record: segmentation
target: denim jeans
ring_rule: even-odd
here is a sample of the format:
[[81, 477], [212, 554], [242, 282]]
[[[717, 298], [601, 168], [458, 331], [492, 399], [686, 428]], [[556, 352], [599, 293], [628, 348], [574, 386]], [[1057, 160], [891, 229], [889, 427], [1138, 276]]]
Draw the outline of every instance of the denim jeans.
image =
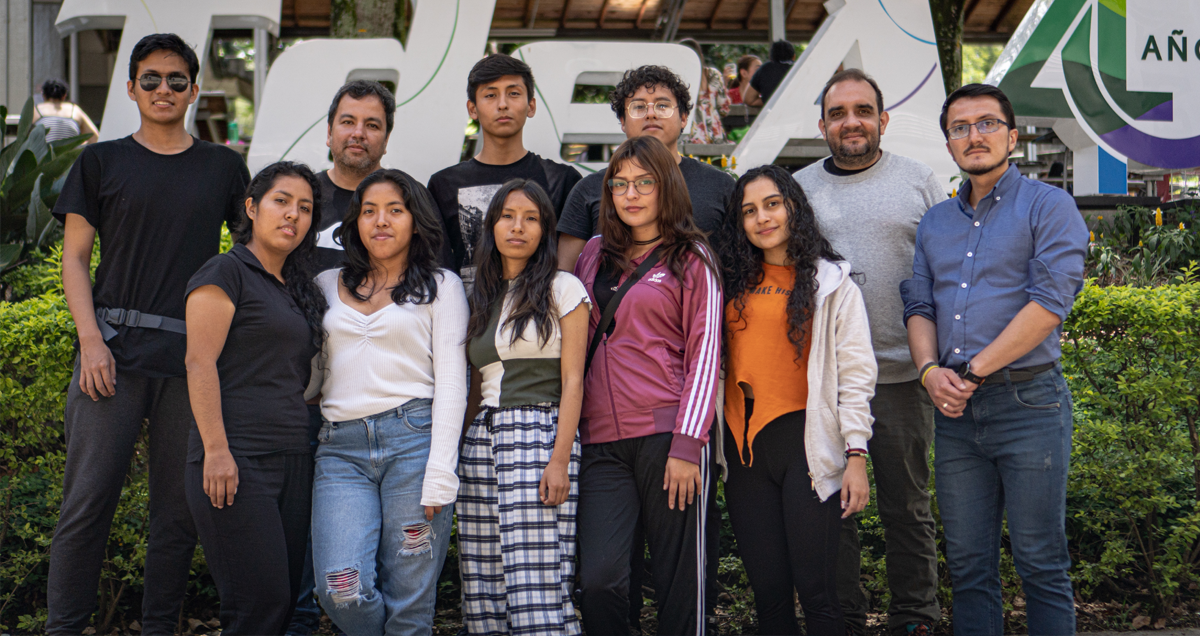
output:
[[1058, 365], [1027, 382], [990, 382], [977, 389], [961, 418], [935, 417], [935, 472], [939, 507], [945, 531], [948, 566], [953, 580], [955, 636], [1003, 634], [1001, 583], [999, 572], [1002, 523], [1006, 512], [1016, 570], [1021, 577], [1027, 605], [1028, 626], [1030, 636], [1075, 634], [1075, 614], [1065, 527], [1066, 488], [1072, 437], [1072, 397]]
[[437, 584], [449, 543], [453, 505], [447, 506], [428, 523], [420, 500], [425, 470], [430, 450], [432, 425], [431, 400], [418, 398], [394, 410], [356, 420], [325, 423], [320, 431], [314, 480], [312, 531], [314, 569], [319, 600], [335, 624], [350, 636], [390, 634], [419, 635], [432, 633]]

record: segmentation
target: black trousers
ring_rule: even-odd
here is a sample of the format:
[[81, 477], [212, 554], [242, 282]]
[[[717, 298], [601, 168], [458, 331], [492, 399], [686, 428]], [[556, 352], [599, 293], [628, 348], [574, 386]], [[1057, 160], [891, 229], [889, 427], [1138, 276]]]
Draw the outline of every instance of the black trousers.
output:
[[639, 438], [583, 446], [579, 485], [578, 538], [580, 547], [581, 609], [585, 632], [590, 636], [624, 635], [629, 633], [629, 613], [630, 557], [639, 516], [651, 557], [652, 578], [658, 610], [658, 633], [673, 635], [703, 634], [705, 607], [705, 532], [712, 464], [707, 446], [701, 464], [703, 490], [684, 511], [668, 509], [668, 492], [663, 489], [664, 474], [673, 435], [665, 433]]
[[149, 450], [149, 523], [144, 572], [145, 588], [142, 607], [143, 634], [149, 636], [174, 635], [185, 593], [197, 535], [184, 495], [184, 470], [191, 417], [186, 378], [152, 378], [118, 372], [115, 396], [94, 401], [79, 388], [80, 373], [78, 360], [68, 390], [65, 414], [66, 457], [63, 500], [50, 551], [47, 595], [49, 615], [45, 628], [49, 634], [79, 634], [88, 627], [97, 606], [97, 587], [112, 522], [143, 421], [148, 420]]
[[306, 450], [301, 453], [236, 457], [239, 481], [234, 504], [217, 509], [203, 490], [203, 462], [187, 463], [186, 474], [187, 501], [194, 518], [209, 569], [217, 586], [221, 603], [220, 618], [224, 634], [232, 636], [283, 634], [288, 626], [300, 590], [310, 523], [313, 470], [313, 457]]
[[804, 444], [805, 412], [797, 411], [780, 417], [767, 424], [753, 440], [753, 464], [748, 467], [738, 460], [733, 433], [726, 429], [726, 447], [730, 473], [725, 485], [726, 503], [740, 554], [754, 592], [760, 634], [801, 634], [795, 615], [793, 589], [800, 601], [809, 635], [845, 636], [845, 628], [836, 590], [836, 571], [841, 521], [840, 495], [835, 494], [822, 503], [812, 486]]

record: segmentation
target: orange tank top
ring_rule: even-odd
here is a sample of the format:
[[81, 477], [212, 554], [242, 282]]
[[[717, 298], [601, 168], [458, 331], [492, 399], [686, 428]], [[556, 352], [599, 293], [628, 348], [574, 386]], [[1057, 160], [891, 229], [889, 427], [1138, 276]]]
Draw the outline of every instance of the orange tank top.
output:
[[[724, 412], [727, 424], [737, 443], [738, 455], [744, 465], [751, 465], [754, 437], [764, 426], [782, 415], [806, 408], [808, 390], [807, 375], [808, 352], [811, 340], [811, 320], [806, 324], [801, 356], [797, 356], [796, 347], [789, 341], [786, 306], [794, 283], [794, 269], [789, 266], [779, 266], [763, 263], [764, 277], [760, 284], [745, 293], [745, 305], [740, 315], [733, 300], [726, 304], [727, 358]], [[746, 419], [747, 398], [753, 398], [751, 417]]]

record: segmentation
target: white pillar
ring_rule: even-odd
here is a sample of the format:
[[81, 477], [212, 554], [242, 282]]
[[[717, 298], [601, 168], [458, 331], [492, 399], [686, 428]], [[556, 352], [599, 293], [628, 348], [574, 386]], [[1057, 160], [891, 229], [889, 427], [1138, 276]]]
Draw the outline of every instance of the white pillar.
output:
[[255, 55], [254, 62], [254, 103], [255, 113], [259, 112], [264, 87], [265, 87], [269, 61], [270, 33], [264, 28], [256, 28], [253, 30]]
[[79, 39], [78, 32], [73, 32], [68, 36], [69, 42], [68, 79], [70, 95], [70, 100], [75, 103], [79, 103]]
[[771, 0], [770, 7], [770, 38], [771, 42], [787, 39], [786, 29], [785, 0]]

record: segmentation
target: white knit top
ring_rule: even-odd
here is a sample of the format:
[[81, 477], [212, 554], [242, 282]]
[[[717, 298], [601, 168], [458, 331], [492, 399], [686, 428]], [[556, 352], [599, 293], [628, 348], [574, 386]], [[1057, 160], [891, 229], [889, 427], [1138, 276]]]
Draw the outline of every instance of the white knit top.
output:
[[327, 334], [322, 359], [321, 410], [325, 420], [338, 422], [362, 418], [396, 408], [413, 399], [432, 398], [432, 437], [421, 500], [424, 506], [442, 506], [455, 502], [459, 483], [456, 473], [459, 441], [467, 399], [465, 338], [469, 314], [463, 283], [454, 273], [440, 269], [436, 299], [430, 304], [390, 304], [368, 316], [343, 303], [338, 292], [340, 270], [328, 270], [315, 278], [330, 305], [323, 322]]

